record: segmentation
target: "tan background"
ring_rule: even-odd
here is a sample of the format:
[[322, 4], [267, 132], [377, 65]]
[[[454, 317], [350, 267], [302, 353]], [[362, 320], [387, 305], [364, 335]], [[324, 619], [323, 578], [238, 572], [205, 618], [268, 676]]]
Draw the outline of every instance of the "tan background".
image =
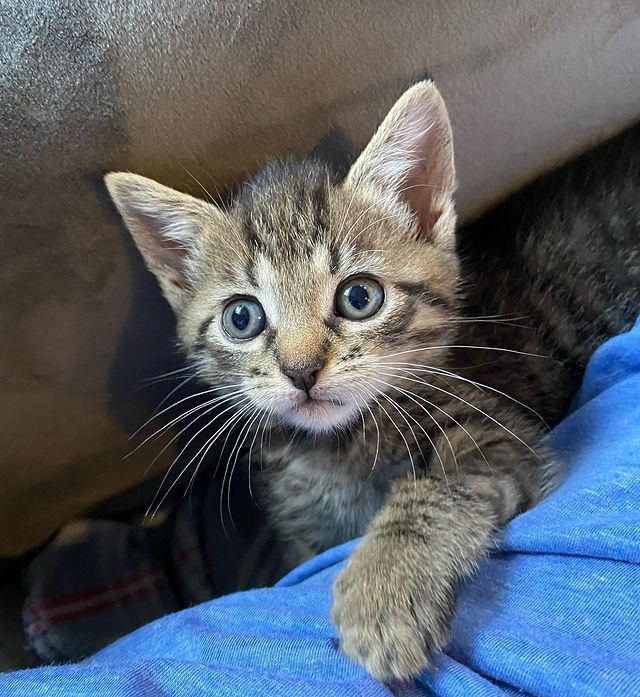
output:
[[125, 461], [129, 434], [142, 422], [163, 390], [139, 390], [140, 380], [176, 366], [171, 347], [171, 319], [153, 283], [129, 245], [101, 187], [100, 174], [107, 169], [130, 169], [197, 192], [185, 168], [210, 188], [222, 187], [271, 155], [307, 151], [335, 123], [361, 145], [402, 88], [428, 71], [440, 85], [453, 118], [460, 183], [459, 208], [467, 218], [525, 181], [637, 119], [640, 114], [640, 2], [610, 0], [486, 0], [311, 2], [256, 0], [205, 3], [188, 0], [95, 2], [93, 7], [76, 0], [47, 1], [5, 3], [0, 10], [0, 242], [0, 556], [17, 553], [41, 541], [63, 521], [93, 503], [141, 479], [154, 450], [143, 450]]

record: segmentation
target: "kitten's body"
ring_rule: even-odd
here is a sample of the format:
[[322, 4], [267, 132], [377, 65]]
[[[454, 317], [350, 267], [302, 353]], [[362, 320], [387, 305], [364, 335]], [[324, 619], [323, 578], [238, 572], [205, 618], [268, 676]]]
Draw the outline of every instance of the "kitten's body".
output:
[[[498, 350], [451, 349], [445, 366], [464, 378], [503, 392], [507, 397], [456, 379], [433, 381], [434, 385], [482, 409], [533, 446], [548, 425], [552, 426], [565, 414], [590, 354], [605, 340], [629, 328], [640, 307], [640, 126], [531, 186], [461, 234], [460, 246], [464, 262], [460, 302], [462, 316], [449, 343], [456, 346], [491, 347]], [[280, 434], [286, 444], [269, 455], [279, 467], [277, 478], [270, 471], [264, 479], [273, 501], [272, 512], [296, 562], [321, 550], [364, 533], [374, 513], [380, 508], [392, 480], [412, 474], [406, 446], [381, 410], [376, 411], [382, 434], [377, 467], [371, 472], [378, 438], [372, 422], [365, 423], [365, 438], [359, 420], [344, 434], [296, 439], [295, 445], [286, 447], [291, 433]], [[430, 377], [418, 368], [407, 374], [402, 389], [420, 393], [437, 406], [431, 412], [442, 427], [452, 429], [448, 439], [458, 441], [456, 452], [467, 452], [473, 443], [438, 407], [460, 421], [478, 442], [487, 430], [511, 440], [514, 447], [521, 447], [510, 434], [460, 400], [414, 381]], [[392, 397], [420, 423], [437, 445], [444, 463], [454, 467], [450, 449], [439, 430], [410, 396], [389, 392]], [[382, 402], [411, 447], [417, 468], [425, 467], [406, 420], [411, 424], [425, 454], [434, 452], [425, 435], [409, 417], [405, 420], [390, 404]], [[438, 471], [440, 461], [431, 453], [429, 467]], [[416, 363], [430, 364], [428, 350]], [[542, 471], [542, 484], [555, 473]]]
[[[528, 360], [516, 360], [518, 375], [522, 366], [528, 366], [537, 380], [528, 384], [520, 380], [510, 383], [522, 396], [534, 401], [548, 420], [554, 422], [563, 416], [579, 383], [584, 366], [595, 349], [607, 339], [627, 329], [637, 316], [640, 303], [640, 125], [630, 130], [528, 187], [474, 225], [462, 231], [460, 247], [465, 260], [469, 307], [473, 313], [506, 313], [525, 318], [514, 325], [526, 324], [535, 330], [528, 333], [517, 326], [475, 326], [470, 329], [471, 337], [553, 356], [563, 363], [547, 378], [550, 365]], [[504, 372], [488, 368], [483, 373], [504, 383]]]
[[[337, 583], [334, 616], [345, 652], [382, 678], [409, 678], [425, 666], [430, 652], [445, 645], [456, 589], [490, 547], [495, 530], [541, 497], [548, 482], [550, 456], [537, 448], [548, 423], [560, 420], [579, 381], [580, 367], [599, 343], [628, 326], [640, 305], [638, 132], [610, 147], [615, 155], [605, 173], [597, 163], [576, 165], [561, 189], [553, 187], [551, 197], [535, 187], [524, 195], [539, 196], [543, 212], [513, 227], [508, 207], [466, 233], [463, 247], [464, 271], [461, 277], [454, 233], [452, 156], [446, 111], [433, 87], [423, 82], [401, 99], [343, 183], [335, 182], [322, 164], [273, 166], [246, 184], [227, 212], [129, 175], [111, 175], [110, 190], [177, 314], [181, 341], [199, 373], [207, 382], [242, 385], [236, 412], [242, 440], [255, 442], [262, 429], [272, 428], [271, 438], [260, 438], [269, 511], [294, 564], [334, 544], [367, 533]], [[345, 320], [334, 301], [346, 281], [364, 275], [380, 279], [386, 295], [381, 309], [363, 321]], [[219, 325], [226, 304], [236, 297], [255, 296], [269, 321], [251, 341], [232, 342]], [[283, 377], [295, 374], [314, 377], [304, 396]], [[603, 238], [611, 256], [603, 264]]]

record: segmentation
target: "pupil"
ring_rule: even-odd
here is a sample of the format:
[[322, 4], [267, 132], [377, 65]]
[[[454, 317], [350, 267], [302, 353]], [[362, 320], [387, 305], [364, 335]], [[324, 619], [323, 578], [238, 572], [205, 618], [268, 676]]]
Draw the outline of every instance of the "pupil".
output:
[[364, 309], [370, 300], [368, 291], [366, 287], [362, 285], [353, 285], [348, 292], [348, 299], [350, 303], [355, 309], [360, 310]]
[[247, 327], [249, 323], [250, 319], [250, 313], [248, 307], [245, 305], [239, 305], [234, 308], [232, 315], [232, 321], [234, 326], [240, 331], [244, 331]]

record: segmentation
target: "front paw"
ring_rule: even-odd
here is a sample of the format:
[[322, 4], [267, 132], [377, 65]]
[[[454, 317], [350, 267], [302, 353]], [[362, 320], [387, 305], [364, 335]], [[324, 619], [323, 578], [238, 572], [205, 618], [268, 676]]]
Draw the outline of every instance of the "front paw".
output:
[[335, 582], [332, 618], [339, 632], [341, 648], [347, 656], [364, 667], [375, 677], [383, 681], [396, 680], [404, 681], [415, 677], [428, 666], [430, 654], [443, 649], [448, 641], [453, 602], [453, 591], [451, 585], [431, 572], [424, 551], [419, 547], [411, 548], [411, 542], [372, 537], [367, 539], [355, 552], [347, 565]]

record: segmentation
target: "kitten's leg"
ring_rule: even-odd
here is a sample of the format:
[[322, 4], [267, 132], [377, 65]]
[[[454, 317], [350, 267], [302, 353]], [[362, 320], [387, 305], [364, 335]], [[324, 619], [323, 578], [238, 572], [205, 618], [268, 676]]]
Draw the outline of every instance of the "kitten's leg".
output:
[[365, 538], [335, 583], [334, 594], [333, 619], [339, 631], [341, 646], [348, 656], [365, 667], [375, 676], [383, 680], [412, 678], [427, 666], [430, 653], [444, 648], [447, 642], [457, 587], [472, 571], [491, 546], [494, 532], [530, 501], [536, 487], [537, 458], [508, 443], [494, 443], [486, 447], [485, 455], [492, 464], [493, 473], [487, 471], [486, 463], [476, 462], [472, 456], [459, 462], [462, 474], [452, 478], [434, 477], [398, 481], [387, 502], [373, 521]]

